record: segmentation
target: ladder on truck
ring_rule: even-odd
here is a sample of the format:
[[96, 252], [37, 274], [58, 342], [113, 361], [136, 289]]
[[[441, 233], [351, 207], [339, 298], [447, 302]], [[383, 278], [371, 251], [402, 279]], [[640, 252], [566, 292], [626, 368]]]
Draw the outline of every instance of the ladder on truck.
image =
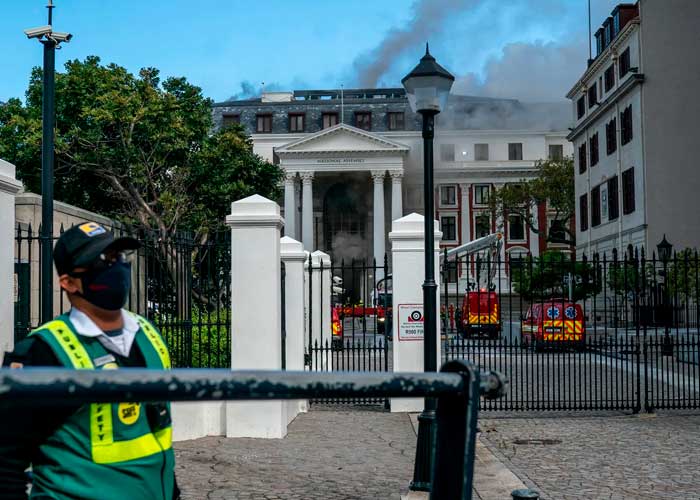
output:
[[[473, 290], [482, 288], [491, 289], [495, 287], [494, 280], [498, 271], [499, 256], [503, 242], [501, 232], [496, 232], [459, 246], [452, 248], [441, 254], [441, 260], [444, 266], [448, 260], [454, 260], [457, 265], [462, 264], [466, 264], [466, 278], [459, 279], [458, 276], [457, 282], [462, 282], [466, 279], [466, 287], [457, 287], [456, 293], [460, 289]], [[482, 287], [481, 268], [484, 264], [489, 267], [484, 274], [483, 286]], [[476, 255], [476, 260], [468, 259], [472, 255]], [[472, 268], [471, 263], [475, 263], [475, 268], [472, 273]]]

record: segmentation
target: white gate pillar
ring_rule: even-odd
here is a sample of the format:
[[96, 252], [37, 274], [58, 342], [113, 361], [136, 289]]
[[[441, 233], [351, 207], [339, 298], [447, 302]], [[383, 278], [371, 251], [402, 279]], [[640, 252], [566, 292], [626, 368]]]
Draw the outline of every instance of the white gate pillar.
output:
[[[407, 328], [408, 321], [402, 321], [402, 316], [413, 309], [423, 313], [423, 295], [422, 286], [425, 277], [424, 216], [415, 213], [393, 221], [389, 238], [392, 246], [393, 280], [393, 370], [397, 372], [424, 372], [424, 337], [416, 335]], [[423, 408], [423, 398], [391, 398], [391, 412], [420, 412]], [[437, 229], [434, 234], [435, 240], [435, 276], [439, 295], [440, 275], [440, 241], [443, 234]], [[436, 345], [437, 366], [441, 366], [441, 350], [439, 300], [438, 296], [435, 313], [436, 323]], [[424, 325], [418, 321], [418, 326], [421, 331]], [[437, 220], [434, 227], [439, 227]]]
[[[286, 369], [292, 371], [304, 371], [305, 329], [305, 311], [304, 264], [307, 258], [307, 254], [303, 249], [302, 243], [286, 236], [280, 240], [281, 248], [281, 259], [285, 266], [285, 305], [286, 337]], [[288, 405], [288, 421], [292, 420], [298, 413], [307, 411], [308, 407], [306, 400], [289, 400]]]
[[[258, 195], [254, 195], [233, 203], [231, 213], [225, 221], [231, 228], [231, 281], [231, 369], [281, 370], [281, 293], [280, 230], [284, 222], [280, 214], [280, 207], [274, 202]], [[234, 437], [283, 438], [287, 432], [287, 401], [261, 401], [247, 402], [235, 401], [227, 404], [226, 423], [226, 436]]]
[[15, 166], [5, 161], [0, 158], [0, 243], [0, 282], [0, 290], [4, 291], [0, 304], [0, 318], [4, 318], [0, 323], [0, 363], [1, 365], [5, 351], [10, 352], [14, 349], [14, 303], [13, 292], [14, 288], [15, 238], [15, 195], [22, 188], [22, 184], [15, 177]]
[[[329, 255], [321, 251], [316, 251], [311, 254], [311, 280], [312, 284], [311, 291], [311, 342], [314, 349], [311, 353], [311, 369], [315, 371], [332, 371], [332, 357], [330, 351], [332, 344], [331, 315], [331, 260]], [[323, 348], [323, 350], [316, 350], [316, 347]]]

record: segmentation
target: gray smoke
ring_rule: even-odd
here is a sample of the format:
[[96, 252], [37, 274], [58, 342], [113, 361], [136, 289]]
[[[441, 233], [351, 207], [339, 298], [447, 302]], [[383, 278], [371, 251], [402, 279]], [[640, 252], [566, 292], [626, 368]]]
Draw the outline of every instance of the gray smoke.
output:
[[404, 28], [392, 28], [379, 45], [368, 54], [361, 56], [354, 64], [360, 85], [364, 87], [376, 87], [381, 77], [385, 75], [392, 65], [404, 55], [409, 52], [413, 55], [416, 46], [425, 43], [431, 35], [438, 34], [446, 21], [454, 14], [479, 4], [484, 0], [416, 0], [412, 6], [412, 20]]

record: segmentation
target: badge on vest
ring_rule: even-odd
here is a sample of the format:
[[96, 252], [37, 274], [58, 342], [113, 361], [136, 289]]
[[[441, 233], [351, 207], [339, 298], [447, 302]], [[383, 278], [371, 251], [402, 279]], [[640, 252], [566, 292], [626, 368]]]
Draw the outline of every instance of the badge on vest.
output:
[[98, 357], [93, 360], [93, 363], [96, 368], [104, 366], [106, 368], [107, 368], [107, 364], [116, 362], [116, 360], [114, 356], [110, 354], [106, 354], [106, 355]]
[[140, 403], [119, 403], [117, 413], [118, 411], [118, 417], [121, 422], [126, 425], [132, 425], [137, 421], [140, 414]]

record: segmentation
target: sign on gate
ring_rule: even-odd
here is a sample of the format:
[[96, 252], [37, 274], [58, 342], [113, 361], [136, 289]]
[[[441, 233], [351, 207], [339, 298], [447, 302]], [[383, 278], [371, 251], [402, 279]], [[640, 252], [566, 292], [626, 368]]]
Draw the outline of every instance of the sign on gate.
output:
[[398, 337], [399, 341], [415, 341], [424, 339], [424, 327], [423, 304], [398, 304]]

